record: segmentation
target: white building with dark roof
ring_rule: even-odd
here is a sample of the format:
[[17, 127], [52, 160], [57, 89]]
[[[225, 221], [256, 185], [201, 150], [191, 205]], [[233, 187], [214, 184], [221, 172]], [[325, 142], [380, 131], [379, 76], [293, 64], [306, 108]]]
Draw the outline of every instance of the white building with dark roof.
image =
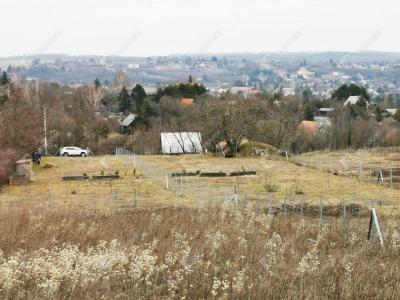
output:
[[201, 139], [201, 132], [168, 132], [166, 133], [161, 133], [161, 145], [163, 154], [175, 154], [196, 153], [200, 153], [203, 151]]

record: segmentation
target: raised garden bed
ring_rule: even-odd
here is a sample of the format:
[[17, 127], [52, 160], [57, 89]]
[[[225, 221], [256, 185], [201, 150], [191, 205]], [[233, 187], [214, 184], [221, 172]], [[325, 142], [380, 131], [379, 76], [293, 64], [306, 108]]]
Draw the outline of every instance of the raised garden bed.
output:
[[227, 175], [227, 173], [223, 172], [205, 172], [200, 174], [200, 177], [226, 177]]
[[90, 178], [87, 176], [63, 176], [62, 179], [64, 181], [80, 181], [87, 180]]
[[100, 176], [92, 176], [92, 179], [95, 180], [116, 180], [120, 178], [120, 176], [118, 175], [104, 175]]
[[190, 177], [199, 175], [199, 173], [191, 172], [183, 172], [181, 173], [171, 173], [171, 177]]
[[193, 177], [197, 176], [204, 177], [216, 177], [235, 176], [241, 176], [256, 175], [256, 171], [237, 171], [229, 173], [223, 172], [179, 172], [171, 173], [171, 177]]
[[237, 172], [231, 172], [229, 176], [243, 176], [252, 175], [256, 175], [256, 171], [239, 171]]

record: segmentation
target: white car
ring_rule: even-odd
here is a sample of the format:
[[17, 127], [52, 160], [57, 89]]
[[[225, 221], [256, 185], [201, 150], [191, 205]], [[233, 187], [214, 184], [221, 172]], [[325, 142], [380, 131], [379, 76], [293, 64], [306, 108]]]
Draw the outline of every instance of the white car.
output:
[[78, 147], [65, 147], [60, 150], [60, 156], [80, 156], [85, 157], [89, 155], [89, 150], [85, 150]]

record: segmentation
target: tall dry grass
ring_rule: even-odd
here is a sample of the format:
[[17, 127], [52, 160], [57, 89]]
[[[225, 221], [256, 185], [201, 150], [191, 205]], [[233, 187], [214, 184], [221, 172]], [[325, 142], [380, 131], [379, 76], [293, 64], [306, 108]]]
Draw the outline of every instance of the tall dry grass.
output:
[[230, 208], [226, 209], [211, 207], [204, 210], [184, 209], [140, 210], [111, 215], [91, 214], [45, 213], [34, 215], [28, 212], [0, 217], [0, 297], [5, 299], [24, 298], [54, 298], [155, 299], [279, 299], [283, 298], [298, 299], [338, 299], [394, 299], [400, 296], [400, 232], [397, 227], [400, 220], [396, 217], [381, 218], [385, 238], [385, 248], [366, 242], [368, 218], [351, 218], [344, 227], [341, 219], [332, 218], [326, 219], [321, 230], [318, 218], [307, 218], [303, 220], [297, 215], [277, 215], [257, 214], [251, 210]]

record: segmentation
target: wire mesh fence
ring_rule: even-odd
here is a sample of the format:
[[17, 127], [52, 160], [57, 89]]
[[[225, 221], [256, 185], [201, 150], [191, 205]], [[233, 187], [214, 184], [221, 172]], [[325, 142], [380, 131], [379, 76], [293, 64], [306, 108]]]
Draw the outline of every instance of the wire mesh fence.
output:
[[[26, 210], [30, 211], [53, 210], [57, 211], [64, 210], [73, 211], [100, 212], [104, 213], [141, 208], [162, 207], [171, 205], [167, 196], [163, 195], [164, 189], [148, 180], [137, 178], [131, 178], [122, 176], [119, 180], [111, 180], [107, 181], [99, 180], [90, 180], [63, 182], [62, 188], [58, 187], [53, 189], [51, 187], [44, 190], [39, 195], [27, 187], [22, 186], [18, 187], [18, 193], [14, 192], [10, 193], [6, 190], [1, 194], [0, 211], [8, 213], [15, 211], [19, 211]], [[159, 201], [154, 200], [153, 195], [160, 195]]]
[[[231, 205], [238, 207], [246, 207], [254, 209], [260, 212], [275, 213], [282, 213], [286, 214], [295, 213], [314, 215], [321, 210], [322, 214], [339, 215], [338, 210], [339, 205], [335, 205], [327, 201], [320, 197], [311, 197], [307, 195], [307, 189], [298, 191], [294, 185], [282, 195], [277, 195], [273, 193], [263, 192], [255, 189], [249, 192], [248, 189], [242, 189], [242, 185], [259, 186], [263, 184], [263, 177], [252, 175], [244, 178], [238, 177], [202, 177], [198, 174], [194, 173], [173, 173], [169, 172], [162, 167], [158, 167], [141, 155], [136, 158], [136, 166], [146, 177], [151, 179], [166, 190], [170, 192], [170, 197], [173, 197], [175, 205], [186, 204], [197, 207], [205, 207], [209, 205], [220, 205], [224, 206]], [[378, 207], [388, 209], [397, 214], [397, 206], [396, 202], [371, 198], [367, 199], [362, 199], [353, 193], [352, 197], [344, 198], [341, 202], [350, 207], [354, 215], [364, 212], [369, 208]]]
[[390, 166], [377, 163], [368, 163], [360, 161], [345, 160], [343, 159], [339, 160], [315, 159], [306, 159], [298, 157], [292, 157], [291, 161], [298, 165], [312, 168], [324, 171], [334, 175], [350, 177], [363, 181], [379, 184], [392, 188], [400, 189], [400, 165], [394, 164]]

